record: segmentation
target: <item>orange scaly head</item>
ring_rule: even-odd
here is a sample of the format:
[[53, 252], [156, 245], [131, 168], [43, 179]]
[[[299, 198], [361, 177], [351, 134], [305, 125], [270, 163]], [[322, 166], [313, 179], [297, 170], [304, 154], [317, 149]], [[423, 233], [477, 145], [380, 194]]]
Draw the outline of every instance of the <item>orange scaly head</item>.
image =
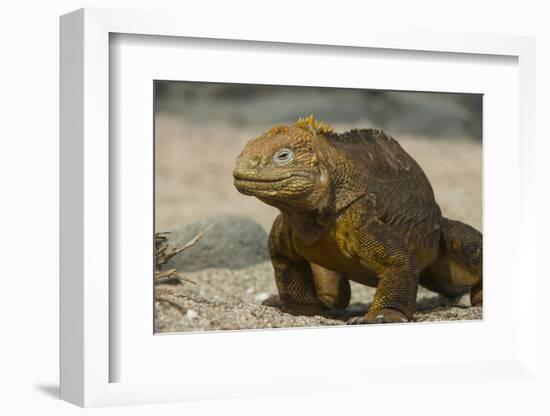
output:
[[256, 197], [266, 203], [282, 209], [305, 210], [321, 210], [326, 203], [329, 191], [329, 180], [327, 171], [320, 162], [319, 147], [319, 138], [328, 127], [316, 121], [311, 117], [299, 120], [295, 125], [288, 126], [284, 125], [274, 127], [259, 137], [249, 141], [237, 159], [236, 166], [233, 173], [235, 186], [239, 192]]

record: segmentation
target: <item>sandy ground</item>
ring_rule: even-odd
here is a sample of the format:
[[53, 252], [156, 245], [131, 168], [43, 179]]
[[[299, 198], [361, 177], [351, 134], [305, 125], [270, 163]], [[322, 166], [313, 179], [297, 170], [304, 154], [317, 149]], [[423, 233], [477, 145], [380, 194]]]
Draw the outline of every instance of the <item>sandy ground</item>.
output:
[[[328, 316], [298, 317], [282, 313], [274, 308], [262, 306], [261, 302], [270, 295], [276, 293], [272, 269], [265, 252], [267, 233], [278, 211], [252, 198], [241, 195], [234, 188], [231, 174], [236, 157], [248, 140], [260, 134], [269, 126], [242, 128], [211, 125], [205, 128], [187, 125], [176, 117], [160, 114], [156, 123], [156, 231], [172, 231], [171, 238], [174, 245], [183, 244], [208, 224], [213, 224], [201, 242], [173, 260], [172, 265], [195, 283], [157, 286], [157, 294], [170, 301], [156, 302], [156, 331], [161, 332], [180, 332], [200, 330], [243, 329], [303, 326], [342, 325], [347, 318], [365, 313], [375, 289], [352, 283], [352, 303], [348, 310]], [[431, 139], [413, 136], [396, 137], [405, 149], [418, 161], [432, 183], [438, 201], [445, 216], [466, 222], [482, 230], [482, 150], [480, 144], [468, 139], [446, 138]], [[428, 321], [481, 319], [481, 308], [469, 308], [467, 297], [451, 302], [421, 287], [418, 297], [418, 311], [414, 317], [415, 321]], [[370, 127], [366, 125], [333, 125], [339, 132], [354, 127]]]

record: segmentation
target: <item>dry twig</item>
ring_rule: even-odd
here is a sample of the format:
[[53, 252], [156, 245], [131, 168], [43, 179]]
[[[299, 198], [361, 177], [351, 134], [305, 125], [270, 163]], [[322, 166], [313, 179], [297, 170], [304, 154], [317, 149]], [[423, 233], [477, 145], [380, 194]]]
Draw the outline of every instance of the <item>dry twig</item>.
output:
[[184, 316], [187, 312], [187, 308], [177, 302], [169, 297], [164, 295], [157, 295], [155, 300], [159, 302], [164, 302], [169, 304], [173, 307], [177, 309]]
[[211, 225], [200, 231], [187, 243], [181, 247], [176, 249], [169, 249], [168, 240], [168, 233], [156, 233], [155, 238], [155, 277], [154, 275], [155, 284], [179, 282], [180, 283], [189, 282], [195, 284], [197, 284], [191, 280], [186, 278], [180, 273], [173, 269], [162, 271], [162, 267], [174, 256], [195, 245], [199, 242], [211, 226]]
[[[210, 227], [210, 225], [198, 233], [190, 241], [180, 248], [173, 249], [169, 249], [168, 240], [168, 233], [155, 233], [155, 268], [154, 281], [155, 285], [166, 283], [183, 283], [188, 282], [196, 285], [196, 283], [185, 277], [174, 268], [167, 270], [160, 270], [171, 258], [198, 243], [205, 233]], [[155, 301], [168, 303], [179, 311], [184, 316], [187, 312], [187, 308], [177, 302], [173, 297], [171, 291], [161, 290], [155, 289]]]

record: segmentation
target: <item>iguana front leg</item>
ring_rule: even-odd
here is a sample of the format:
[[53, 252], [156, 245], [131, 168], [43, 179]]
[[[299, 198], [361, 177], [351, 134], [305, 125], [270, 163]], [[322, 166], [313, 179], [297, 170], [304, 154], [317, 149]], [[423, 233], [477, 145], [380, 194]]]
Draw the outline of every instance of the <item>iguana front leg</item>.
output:
[[264, 303], [265, 305], [277, 307], [285, 312], [300, 315], [315, 315], [321, 313], [327, 309], [318, 301], [316, 293], [312, 270], [310, 264], [303, 258], [296, 253], [293, 247], [288, 230], [284, 227], [283, 218], [280, 216], [276, 218], [269, 237], [269, 252], [274, 271], [276, 283], [279, 295], [275, 297], [268, 298]]
[[354, 318], [347, 323], [353, 324], [368, 323], [381, 323], [404, 322], [411, 320], [415, 311], [419, 272], [416, 266], [412, 255], [400, 237], [390, 231], [387, 225], [376, 219], [372, 219], [363, 226], [355, 229], [355, 233], [350, 233], [352, 244], [348, 243], [347, 247], [354, 247], [351, 255], [359, 257], [361, 262], [366, 268], [377, 272], [379, 280], [373, 302], [364, 317]]

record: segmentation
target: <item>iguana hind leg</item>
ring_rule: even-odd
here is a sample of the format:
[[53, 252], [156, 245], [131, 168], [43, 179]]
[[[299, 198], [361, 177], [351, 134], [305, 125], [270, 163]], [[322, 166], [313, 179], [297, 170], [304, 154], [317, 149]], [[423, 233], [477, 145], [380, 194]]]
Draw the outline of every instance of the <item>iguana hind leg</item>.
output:
[[315, 287], [318, 299], [321, 303], [329, 308], [340, 309], [346, 309], [349, 304], [351, 296], [351, 292], [349, 280], [340, 274], [315, 264], [311, 263], [311, 265]]
[[452, 297], [471, 290], [470, 294], [471, 304], [474, 306], [482, 304], [482, 234], [472, 227], [459, 221], [442, 218], [441, 227], [442, 234], [439, 255], [436, 261], [420, 274], [420, 285], [446, 296]]

